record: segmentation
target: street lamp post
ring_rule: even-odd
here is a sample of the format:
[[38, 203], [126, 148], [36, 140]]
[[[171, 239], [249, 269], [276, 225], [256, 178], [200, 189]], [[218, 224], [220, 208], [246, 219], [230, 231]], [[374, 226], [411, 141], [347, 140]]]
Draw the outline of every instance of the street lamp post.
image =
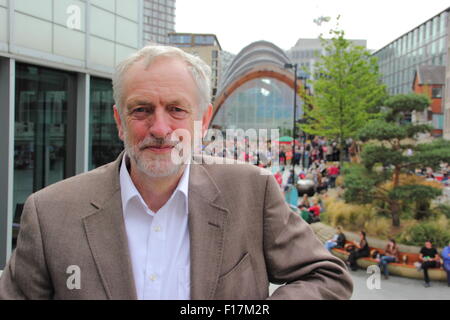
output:
[[294, 69], [294, 102], [293, 109], [294, 107], [293, 114], [293, 135], [292, 156], [292, 184], [296, 185], [295, 184], [295, 165], [294, 161], [295, 153], [295, 148], [296, 128], [296, 124], [297, 94], [297, 71], [298, 65], [297, 63], [293, 64], [287, 63], [283, 66], [288, 69]]

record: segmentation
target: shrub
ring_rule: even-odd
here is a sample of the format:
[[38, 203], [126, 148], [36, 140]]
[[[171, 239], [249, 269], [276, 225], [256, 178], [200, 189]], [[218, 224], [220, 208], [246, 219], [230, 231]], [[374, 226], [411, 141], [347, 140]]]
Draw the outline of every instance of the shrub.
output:
[[376, 214], [374, 208], [369, 205], [358, 205], [345, 203], [344, 201], [339, 199], [335, 196], [329, 196], [323, 200], [324, 202], [326, 210], [326, 222], [333, 226], [341, 225], [348, 230], [359, 231], [357, 230], [365, 229], [367, 223], [376, 219], [377, 219]]
[[408, 245], [424, 246], [423, 245], [426, 240], [431, 240], [436, 247], [443, 247], [447, 245], [450, 240], [450, 235], [448, 219], [444, 216], [442, 216], [438, 219], [434, 220], [430, 220], [426, 222], [419, 223], [415, 223], [405, 228], [405, 230], [397, 237], [397, 241]]
[[390, 219], [379, 217], [368, 221], [367, 220], [364, 226], [364, 230], [368, 230], [367, 231], [370, 235], [374, 235], [377, 236], [382, 239], [388, 239], [391, 235], [391, 223]]
[[444, 216], [448, 219], [450, 219], [450, 205], [444, 204], [439, 204], [434, 208], [433, 209], [433, 213], [437, 216], [443, 215]]

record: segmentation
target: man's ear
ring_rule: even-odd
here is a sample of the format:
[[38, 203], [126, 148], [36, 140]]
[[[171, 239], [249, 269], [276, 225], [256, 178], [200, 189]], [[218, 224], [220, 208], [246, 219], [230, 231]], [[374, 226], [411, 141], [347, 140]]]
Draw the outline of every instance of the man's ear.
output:
[[118, 135], [121, 140], [124, 141], [123, 128], [121, 118], [118, 110], [115, 104], [113, 107], [114, 113], [114, 117], [118, 131]]
[[212, 116], [213, 108], [211, 104], [209, 104], [207, 108], [203, 114], [202, 119], [202, 136], [204, 137], [209, 126]]

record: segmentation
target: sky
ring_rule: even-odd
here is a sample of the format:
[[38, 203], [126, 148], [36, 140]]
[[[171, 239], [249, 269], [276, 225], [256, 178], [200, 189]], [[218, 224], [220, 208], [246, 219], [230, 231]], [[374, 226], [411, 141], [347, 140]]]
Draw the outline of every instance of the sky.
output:
[[[236, 54], [247, 45], [258, 40], [268, 40], [284, 50], [291, 49], [299, 38], [317, 38], [322, 32], [326, 37], [327, 31], [336, 26], [336, 16], [341, 15], [339, 26], [345, 31], [347, 39], [362, 39], [367, 40], [367, 49], [378, 50], [400, 36], [441, 12], [450, 6], [450, 0], [312, 0], [308, 1], [300, 0], [176, 0], [176, 13], [175, 26], [176, 32], [203, 33], [215, 33], [223, 50]], [[319, 26], [312, 21], [321, 16], [330, 16], [334, 20]]]

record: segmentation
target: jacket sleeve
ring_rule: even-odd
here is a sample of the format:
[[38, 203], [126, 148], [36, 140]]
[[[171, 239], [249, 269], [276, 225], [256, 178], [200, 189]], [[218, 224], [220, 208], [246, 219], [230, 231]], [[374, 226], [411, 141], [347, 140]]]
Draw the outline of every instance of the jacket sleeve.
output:
[[288, 208], [281, 193], [277, 188], [276, 181], [272, 176], [268, 176], [265, 195], [264, 214], [264, 249], [268, 275], [270, 283], [283, 284], [268, 299], [349, 299], [352, 293], [353, 285], [351, 278], [343, 262], [329, 253], [315, 235], [310, 226]]
[[39, 221], [36, 208], [34, 195], [31, 195], [27, 200], [24, 206], [21, 222], [20, 230], [17, 242], [17, 246], [13, 253], [4, 270], [0, 279], [0, 300], [10, 299], [49, 299], [53, 296], [53, 292], [46, 265]]

